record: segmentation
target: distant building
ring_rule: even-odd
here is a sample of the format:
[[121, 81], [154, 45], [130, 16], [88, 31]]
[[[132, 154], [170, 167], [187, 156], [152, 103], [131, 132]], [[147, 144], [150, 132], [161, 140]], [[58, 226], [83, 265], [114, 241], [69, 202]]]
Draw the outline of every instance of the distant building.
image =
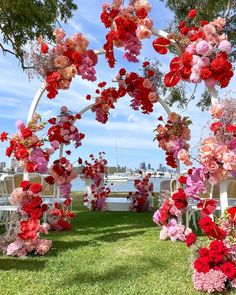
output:
[[10, 165], [9, 169], [12, 171], [16, 172], [18, 167], [19, 167], [19, 163], [17, 159], [13, 157], [11, 157], [10, 159], [10, 163], [9, 167]]
[[6, 168], [6, 162], [0, 162], [0, 170], [1, 172], [5, 169], [3, 168]]
[[147, 170], [145, 162], [141, 162], [140, 165], [140, 170], [146, 171]]
[[151, 170], [152, 168], [150, 163], [148, 163], [148, 170]]

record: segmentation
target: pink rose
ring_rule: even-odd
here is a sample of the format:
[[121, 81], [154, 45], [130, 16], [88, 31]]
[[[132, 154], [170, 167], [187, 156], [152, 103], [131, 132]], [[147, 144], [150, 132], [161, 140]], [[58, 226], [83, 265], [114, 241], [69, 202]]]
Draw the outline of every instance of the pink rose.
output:
[[232, 46], [230, 42], [226, 40], [222, 40], [224, 41], [221, 41], [218, 47], [219, 50], [223, 52], [226, 52], [228, 54], [231, 52], [232, 48]]
[[63, 29], [56, 28], [53, 32], [53, 34], [55, 37], [57, 43], [62, 41], [64, 38], [66, 34], [65, 33]]

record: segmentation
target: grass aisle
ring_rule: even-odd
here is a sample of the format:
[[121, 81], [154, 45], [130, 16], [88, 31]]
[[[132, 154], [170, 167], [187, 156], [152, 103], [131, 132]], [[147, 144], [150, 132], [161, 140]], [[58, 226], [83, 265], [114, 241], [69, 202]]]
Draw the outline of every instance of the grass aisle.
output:
[[159, 241], [159, 230], [153, 226], [151, 213], [96, 212], [89, 212], [84, 210], [81, 202], [76, 202], [74, 209], [77, 215], [73, 223], [73, 232], [51, 233], [48, 237], [53, 239], [53, 248], [49, 254], [44, 257], [29, 257], [25, 259], [17, 259], [4, 256], [0, 256], [0, 294], [9, 295], [88, 295], [93, 294], [130, 295], [147, 294], [145, 295], [200, 294], [192, 288], [191, 275], [188, 271], [188, 260], [189, 254], [184, 244], [180, 243], [163, 242]]

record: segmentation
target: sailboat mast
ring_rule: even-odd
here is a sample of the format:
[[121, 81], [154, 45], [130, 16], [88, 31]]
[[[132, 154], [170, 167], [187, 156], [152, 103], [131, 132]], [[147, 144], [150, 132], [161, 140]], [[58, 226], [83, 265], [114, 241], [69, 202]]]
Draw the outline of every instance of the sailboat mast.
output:
[[117, 174], [119, 172], [118, 169], [118, 153], [117, 140], [116, 142], [116, 158], [117, 170]]

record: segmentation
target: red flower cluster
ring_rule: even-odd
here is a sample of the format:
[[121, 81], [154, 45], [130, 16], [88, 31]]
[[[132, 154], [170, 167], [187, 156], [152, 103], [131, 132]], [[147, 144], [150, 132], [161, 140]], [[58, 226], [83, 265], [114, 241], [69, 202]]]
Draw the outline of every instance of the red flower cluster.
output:
[[26, 194], [26, 196], [23, 200], [21, 206], [21, 210], [25, 219], [20, 222], [20, 231], [18, 237], [23, 240], [35, 240], [38, 238], [40, 230], [40, 219], [42, 218], [43, 214], [48, 208], [46, 204], [43, 204], [42, 198], [39, 195], [43, 188], [41, 184], [37, 183], [32, 183], [32, 184], [28, 181], [24, 181], [19, 185]]
[[174, 199], [174, 205], [175, 205], [177, 209], [182, 209], [186, 208], [188, 204], [187, 199], [185, 192], [182, 188], [179, 188], [172, 196], [173, 201]]
[[236, 268], [235, 263], [231, 262], [228, 256], [228, 251], [226, 247], [223, 242], [219, 240], [216, 240], [211, 242], [209, 248], [204, 247], [199, 249], [198, 253], [198, 257], [194, 262], [194, 267], [196, 271], [201, 273], [206, 273], [210, 271], [210, 269], [220, 270], [226, 275], [229, 280], [232, 280], [236, 278]]
[[114, 2], [110, 5], [105, 3], [103, 6], [103, 11], [100, 16], [101, 20], [106, 28], [110, 28], [110, 30], [106, 36], [106, 42], [104, 46], [105, 52], [106, 50], [105, 56], [108, 61], [110, 67], [114, 67], [116, 61], [114, 55], [114, 45], [117, 47], [124, 47], [125, 51], [126, 51], [124, 57], [129, 61], [134, 62], [138, 62], [137, 56], [140, 54], [141, 44], [140, 40], [146, 38], [150, 38], [151, 34], [152, 22], [148, 17], [148, 14], [151, 8], [149, 4], [140, 7], [138, 3], [130, 3], [128, 8], [123, 7], [121, 2], [112, 1]]
[[[117, 89], [113, 87], [103, 88], [106, 86], [106, 82], [102, 82], [98, 84], [98, 88], [95, 92], [100, 96], [96, 97], [95, 103], [93, 105], [91, 110], [96, 113], [96, 120], [104, 124], [107, 122], [110, 109], [114, 109], [115, 108], [114, 103], [121, 97], [122, 97], [126, 94], [126, 90], [121, 86]], [[90, 95], [87, 95], [87, 99], [90, 99]]]
[[179, 46], [181, 53], [180, 57], [174, 57], [170, 64], [170, 72], [165, 75], [164, 82], [167, 87], [172, 87], [178, 84], [181, 79], [195, 84], [204, 81], [207, 87], [211, 87], [218, 84], [221, 88], [225, 88], [229, 83], [233, 76], [232, 65], [229, 60], [229, 54], [231, 50], [231, 45], [224, 36], [220, 34], [223, 29], [225, 21], [224, 19], [212, 21], [209, 25], [207, 21], [201, 21], [201, 26], [190, 25], [192, 19], [194, 19], [197, 14], [197, 10], [193, 9], [188, 14], [187, 20], [182, 21], [177, 28], [180, 30], [180, 34], [170, 34], [168, 38], [158, 38], [153, 42], [153, 46], [156, 51], [161, 54], [165, 54], [168, 52], [168, 48], [171, 44], [170, 40], [175, 40]]
[[75, 144], [76, 149], [78, 147], [81, 145], [81, 141], [85, 136], [84, 134], [79, 132], [77, 127], [75, 126], [75, 122], [81, 118], [80, 114], [72, 115], [67, 109], [64, 105], [61, 109], [61, 111], [60, 115], [56, 118], [52, 118], [48, 120], [49, 124], [53, 125], [52, 126], [47, 132], [48, 136], [48, 140], [52, 143], [54, 148], [55, 148], [55, 142], [57, 143], [56, 147], [59, 147], [59, 144], [71, 145], [72, 140]]
[[71, 230], [72, 225], [71, 224], [71, 218], [74, 218], [75, 216], [73, 212], [69, 210], [69, 206], [71, 205], [71, 199], [66, 199], [63, 204], [57, 203], [58, 202], [55, 203], [53, 208], [48, 210], [47, 212], [48, 220], [50, 227], [53, 230], [60, 231], [67, 230]]
[[226, 237], [226, 232], [223, 230], [218, 226], [215, 223], [209, 216], [204, 216], [206, 217], [202, 217], [198, 222], [198, 223], [200, 227], [203, 231], [208, 237], [213, 238], [220, 240], [221, 240]]

